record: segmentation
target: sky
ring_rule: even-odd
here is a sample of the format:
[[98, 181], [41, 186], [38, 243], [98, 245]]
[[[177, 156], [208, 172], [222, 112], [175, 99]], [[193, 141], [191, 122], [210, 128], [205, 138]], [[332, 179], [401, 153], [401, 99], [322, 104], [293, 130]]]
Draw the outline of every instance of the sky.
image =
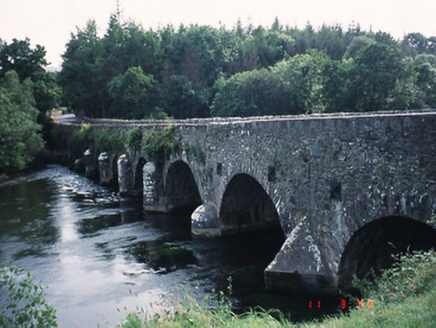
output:
[[[244, 27], [250, 24], [270, 27], [276, 17], [282, 25], [303, 28], [309, 22], [315, 29], [325, 24], [330, 25], [341, 24], [345, 29], [354, 22], [359, 24], [365, 30], [388, 32], [397, 39], [401, 39], [406, 33], [418, 32], [428, 36], [436, 36], [436, 0], [297, 0], [123, 0], [119, 0], [123, 21], [132, 21], [142, 25], [144, 29], [154, 29], [171, 24], [175, 26], [193, 24], [208, 25], [217, 27], [221, 24], [231, 29], [240, 19]], [[14, 38], [21, 40], [29, 38], [33, 47], [40, 43], [47, 51], [47, 59], [52, 66], [61, 66], [62, 61], [61, 56], [65, 51], [65, 46], [77, 28], [84, 28], [89, 20], [96, 20], [100, 35], [104, 35], [111, 14], [116, 12], [117, 0], [0, 0], [0, 39], [9, 43]]]

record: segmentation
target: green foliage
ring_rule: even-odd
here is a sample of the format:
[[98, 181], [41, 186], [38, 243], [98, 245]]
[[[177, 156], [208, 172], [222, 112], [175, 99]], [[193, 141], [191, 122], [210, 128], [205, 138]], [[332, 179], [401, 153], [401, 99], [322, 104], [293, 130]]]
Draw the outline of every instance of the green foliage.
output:
[[251, 116], [292, 114], [301, 113], [295, 103], [292, 91], [288, 83], [284, 83], [283, 78], [272, 70], [268, 69], [262, 69], [236, 74], [227, 80], [220, 80], [217, 85], [218, 90], [211, 107], [211, 112], [213, 116]]
[[371, 281], [357, 279], [353, 282], [356, 288], [360, 289], [364, 293], [363, 297], [369, 297], [372, 293], [376, 293], [378, 299], [384, 302], [396, 302], [412, 296], [421, 295], [434, 289], [436, 284], [436, 251], [431, 251], [425, 252], [421, 251], [417, 251], [410, 254], [403, 255], [399, 254], [394, 256], [394, 265], [389, 269], [384, 271], [382, 275], [377, 277], [373, 275]]
[[381, 277], [377, 277], [371, 281], [360, 280], [356, 282], [363, 292], [364, 299], [373, 298], [373, 308], [355, 309], [348, 315], [343, 315], [326, 319], [321, 324], [315, 323], [303, 324], [302, 327], [321, 327], [330, 328], [353, 327], [375, 327], [379, 328], [390, 327], [420, 327], [424, 328], [436, 326], [436, 255], [435, 251], [430, 251], [396, 256], [396, 262], [392, 268], [384, 271]]
[[205, 164], [206, 160], [206, 155], [204, 151], [201, 147], [197, 145], [187, 144], [188, 145], [184, 145], [184, 149], [186, 152], [187, 157], [189, 161], [193, 161], [194, 160], [200, 163]]
[[71, 141], [72, 146], [72, 150], [75, 155], [76, 158], [80, 158], [87, 149], [91, 147], [94, 141], [94, 138], [92, 130], [92, 126], [88, 124], [83, 124], [80, 129], [73, 134]]
[[176, 118], [197, 117], [207, 117], [209, 114], [209, 89], [202, 84], [194, 82], [184, 75], [172, 74], [166, 83], [166, 96], [168, 107], [168, 114]]
[[10, 263], [4, 263], [4, 267], [0, 271], [0, 289], [5, 290], [7, 294], [6, 298], [0, 306], [0, 326], [3, 327], [57, 327], [56, 309], [48, 303], [45, 298], [44, 291], [44, 287], [33, 282], [29, 272], [24, 273], [24, 278], [21, 270], [16, 266], [14, 266]]
[[93, 130], [93, 137], [95, 144], [96, 149], [100, 152], [112, 152], [121, 153], [125, 151], [124, 140], [124, 136], [117, 131], [103, 130]]
[[129, 132], [128, 137], [128, 144], [129, 148], [135, 152], [139, 152], [140, 151], [142, 147], [143, 133], [142, 129], [138, 127], [135, 128]]
[[62, 69], [58, 77], [59, 82], [63, 89], [64, 93], [64, 101], [67, 106], [73, 108], [78, 112], [82, 112], [91, 117], [102, 117], [106, 116], [106, 109], [108, 105], [108, 99], [106, 87], [107, 82], [105, 74], [102, 71], [102, 60], [104, 56], [103, 48], [97, 33], [97, 27], [95, 21], [89, 21], [84, 29], [78, 29], [76, 35], [72, 34], [72, 38], [67, 45], [66, 51], [63, 55], [63, 60]]
[[[273, 315], [280, 317], [282, 316], [275, 311], [266, 311], [259, 308], [240, 315], [235, 314], [232, 310], [232, 304], [226, 295], [222, 292], [218, 293], [199, 302], [199, 296], [193, 295], [188, 285], [175, 294], [176, 295], [166, 307], [172, 307], [172, 310], [168, 310], [163, 313], [158, 313], [153, 316], [145, 319], [141, 313], [131, 313], [126, 317], [126, 321], [122, 325], [123, 328], [156, 327], [196, 327], [200, 328], [207, 327], [257, 327], [261, 328], [266, 327], [288, 327], [290, 324], [282, 319], [278, 320], [273, 317]], [[231, 293], [231, 285], [228, 292]]]
[[33, 50], [30, 45], [30, 40], [26, 38], [25, 40], [19, 40], [15, 39], [9, 44], [3, 43], [0, 47], [0, 78], [3, 78], [9, 71], [15, 71], [18, 75], [21, 82], [29, 78], [33, 83], [33, 96], [35, 100], [35, 106], [39, 111], [39, 123], [41, 123], [47, 112], [59, 105], [61, 98], [62, 92], [57, 83], [55, 73], [46, 72], [45, 68], [48, 64], [45, 58], [46, 54], [44, 47], [37, 45]]
[[226, 80], [222, 78], [217, 84], [217, 92], [211, 107], [212, 116], [248, 116], [298, 114], [306, 112], [319, 112], [324, 110], [321, 93], [323, 80], [322, 73], [325, 56], [317, 52], [313, 52], [310, 54], [298, 55], [281, 62], [268, 69], [254, 70], [236, 74]]
[[359, 25], [351, 25], [347, 30], [338, 25], [315, 28], [309, 24], [303, 29], [283, 27], [276, 19], [270, 28], [255, 26], [242, 27], [240, 22], [232, 29], [195, 25], [181, 26], [177, 29], [170, 25], [155, 31], [144, 31], [142, 27], [132, 22], [121, 22], [116, 15], [111, 15], [105, 36], [98, 37], [96, 24], [92, 21], [72, 35], [64, 56], [63, 68], [58, 78], [63, 87], [66, 103], [75, 110], [92, 117], [99, 116], [125, 118], [187, 118], [191, 117], [271, 115], [347, 111], [401, 110], [436, 106], [436, 86], [435, 63], [428, 57], [436, 55], [436, 37], [427, 38], [419, 33], [407, 34], [400, 43], [387, 33], [362, 31]]
[[162, 129], [158, 127], [154, 129], [149, 130], [145, 137], [143, 142], [145, 151], [149, 159], [156, 162], [158, 164], [163, 164], [170, 154], [179, 151], [179, 143], [176, 139], [174, 135], [174, 128], [170, 126]]
[[229, 300], [221, 292], [212, 303], [210, 298], [202, 302], [193, 297], [188, 287], [182, 291], [182, 296], [175, 297], [171, 304], [165, 304], [173, 309], [147, 317], [140, 313], [130, 313], [121, 327], [127, 328], [146, 327], [300, 327], [326, 328], [357, 327], [423, 327], [434, 327], [436, 323], [436, 254], [433, 250], [429, 252], [417, 252], [411, 255], [400, 256], [392, 269], [386, 270], [382, 277], [375, 282], [363, 284], [367, 296], [371, 295], [373, 302], [373, 308], [359, 309], [358, 305], [351, 313], [325, 318], [322, 322], [302, 323], [295, 325], [283, 319], [283, 315], [275, 311], [267, 312], [261, 309], [251, 310], [245, 313], [238, 315], [232, 312]]
[[389, 110], [391, 105], [390, 97], [395, 90], [398, 80], [403, 69], [400, 59], [401, 57], [399, 51], [394, 48], [376, 42], [365, 47], [356, 54], [355, 63], [350, 71], [350, 80], [348, 88], [349, 98], [349, 107], [357, 111]]
[[152, 75], [145, 75], [143, 71], [140, 67], [130, 67], [125, 74], [119, 76], [112, 79], [108, 85], [108, 92], [112, 100], [111, 113], [122, 113], [117, 115], [110, 115], [130, 119], [155, 118], [161, 117], [162, 110], [157, 107], [161, 102], [160, 95], [161, 91], [159, 85]]
[[38, 114], [36, 109], [32, 91], [32, 83], [28, 78], [21, 84], [17, 73], [13, 71], [8, 71], [0, 81], [0, 170], [19, 169], [23, 169], [43, 147], [43, 141], [39, 132], [42, 128], [36, 122]]
[[124, 141], [124, 135], [115, 130], [115, 131], [108, 129], [93, 129], [91, 125], [87, 124], [83, 124], [73, 135], [71, 140], [72, 146], [72, 150], [76, 157], [79, 158], [82, 156], [87, 149], [93, 149], [99, 152], [116, 152], [120, 153], [125, 151]]

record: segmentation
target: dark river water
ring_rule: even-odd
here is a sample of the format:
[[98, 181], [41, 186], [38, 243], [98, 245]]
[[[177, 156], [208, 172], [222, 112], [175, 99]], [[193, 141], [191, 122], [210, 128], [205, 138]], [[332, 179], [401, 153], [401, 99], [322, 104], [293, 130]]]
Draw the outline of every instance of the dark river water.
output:
[[[293, 320], [307, 319], [326, 313], [334, 313], [337, 307], [336, 301], [312, 295], [296, 295], [276, 294], [263, 290], [263, 270], [274, 257], [283, 242], [282, 232], [265, 232], [238, 237], [196, 240], [191, 237], [189, 216], [154, 215], [143, 212], [140, 201], [120, 198], [115, 191], [101, 186], [61, 166], [51, 166], [43, 170], [0, 184], [0, 261], [9, 260], [30, 271], [34, 281], [49, 287], [46, 291], [48, 301], [56, 307], [59, 322], [61, 327], [83, 327], [114, 326], [123, 319], [128, 312], [142, 310], [150, 314], [158, 312], [176, 302], [188, 282], [195, 297], [202, 299], [219, 291], [226, 291], [231, 276], [233, 291], [231, 298], [237, 311], [257, 306], [267, 309], [278, 308]], [[322, 309], [308, 308], [310, 300], [314, 304], [322, 304]]]

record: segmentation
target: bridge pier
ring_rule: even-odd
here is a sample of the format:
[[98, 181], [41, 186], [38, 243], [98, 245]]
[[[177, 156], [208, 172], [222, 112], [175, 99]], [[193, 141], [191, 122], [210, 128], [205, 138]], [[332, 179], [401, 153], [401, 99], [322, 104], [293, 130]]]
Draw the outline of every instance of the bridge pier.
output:
[[160, 212], [161, 210], [159, 207], [159, 190], [157, 189], [159, 184], [159, 178], [158, 180], [159, 175], [156, 171], [156, 165], [152, 162], [147, 162], [143, 168], [143, 205], [145, 211], [154, 212]]
[[119, 192], [121, 196], [131, 195], [134, 187], [133, 176], [132, 166], [131, 162], [125, 153], [118, 158], [117, 162], [118, 176], [118, 180]]
[[111, 186], [116, 185], [118, 181], [117, 176], [118, 175], [117, 171], [117, 167], [115, 163], [114, 164], [116, 155], [103, 152], [98, 156], [99, 178], [100, 184], [104, 186]]
[[337, 290], [337, 280], [336, 273], [331, 270], [326, 264], [317, 241], [317, 237], [311, 234], [312, 228], [308, 220], [305, 216], [286, 240], [279, 252], [274, 259], [265, 270], [264, 275], [266, 288], [272, 290], [298, 292], [304, 291], [328, 293], [335, 293]]
[[89, 178], [96, 178], [98, 175], [98, 169], [94, 162], [94, 159], [92, 151], [89, 149], [87, 149], [83, 155], [83, 160], [85, 168], [85, 176]]
[[210, 203], [205, 204], [201, 205], [192, 213], [191, 218], [191, 231], [194, 236], [205, 237], [211, 237], [220, 236], [222, 233], [222, 224], [220, 220], [218, 210], [215, 205]]

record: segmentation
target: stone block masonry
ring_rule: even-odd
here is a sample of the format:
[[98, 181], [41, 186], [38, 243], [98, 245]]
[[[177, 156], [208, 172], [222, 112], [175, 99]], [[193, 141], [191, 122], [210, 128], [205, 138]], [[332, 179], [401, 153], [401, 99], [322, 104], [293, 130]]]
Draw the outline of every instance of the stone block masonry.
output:
[[[409, 220], [414, 224], [424, 224], [432, 237], [431, 221], [436, 217], [436, 110], [421, 110], [405, 112], [378, 112], [370, 113], [217, 119], [203, 119], [163, 122], [102, 120], [90, 120], [94, 129], [112, 129], [124, 134], [134, 128], [140, 127], [146, 136], [148, 130], [158, 130], [170, 126], [177, 145], [161, 164], [149, 157], [145, 150], [126, 152], [124, 160], [129, 159], [131, 168], [129, 174], [142, 174], [144, 209], [155, 211], [170, 211], [184, 207], [192, 209], [192, 230], [194, 234], [208, 236], [234, 233], [280, 225], [286, 238], [283, 247], [265, 271], [266, 285], [274, 289], [314, 289], [332, 293], [342, 286], [349, 286], [348, 282], [342, 282], [341, 277], [351, 277], [353, 269], [360, 274], [360, 264], [379, 269], [388, 264], [383, 255], [391, 249], [430, 247], [431, 243], [420, 243], [418, 234], [423, 234], [419, 227], [410, 236], [393, 227], [397, 224], [410, 231]], [[368, 251], [374, 259], [374, 263], [342, 254], [363, 254], [356, 242], [350, 243], [352, 237], [364, 240], [379, 220], [386, 223], [385, 231]], [[70, 143], [72, 125], [58, 124], [56, 128], [65, 132], [63, 146]], [[139, 170], [134, 169], [141, 157], [148, 163]], [[119, 180], [123, 178], [123, 172], [118, 172]], [[394, 236], [388, 231], [397, 231]]]

